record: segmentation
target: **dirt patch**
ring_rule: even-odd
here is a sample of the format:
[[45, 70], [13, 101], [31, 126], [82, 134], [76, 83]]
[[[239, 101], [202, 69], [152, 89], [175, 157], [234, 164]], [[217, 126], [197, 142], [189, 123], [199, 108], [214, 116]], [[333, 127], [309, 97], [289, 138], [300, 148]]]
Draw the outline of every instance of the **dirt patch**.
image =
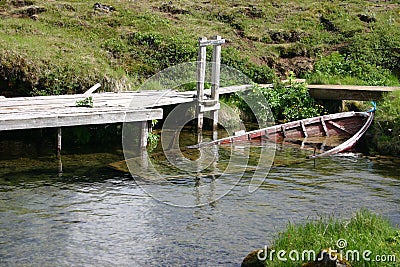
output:
[[240, 13], [242, 13], [246, 15], [247, 17], [254, 18], [261, 18], [265, 17], [266, 14], [265, 14], [264, 10], [261, 9], [255, 6], [250, 6], [248, 7], [244, 7], [240, 9]]
[[280, 30], [276, 31], [272, 30], [271, 29], [268, 33], [272, 42], [273, 43], [277, 44], [286, 43], [291, 43], [300, 41], [305, 35], [305, 34], [306, 33], [293, 30], [286, 31]]
[[27, 6], [20, 9], [18, 9], [13, 12], [14, 14], [18, 14], [23, 16], [27, 16], [32, 17], [30, 16], [36, 15], [42, 13], [46, 11], [47, 10], [43, 7], [33, 5], [31, 6]]
[[22, 7], [34, 5], [34, 2], [33, 1], [25, 0], [27, 1], [22, 0], [18, 0], [16, 1], [11, 1], [11, 4], [16, 7]]
[[165, 3], [163, 4], [159, 7], [158, 8], [160, 12], [174, 14], [172, 15], [179, 14], [191, 14], [191, 12], [185, 9], [177, 7], [177, 6], [172, 3], [172, 1], [167, 2], [169, 3]]
[[285, 78], [292, 72], [297, 76], [295, 77], [300, 77], [309, 72], [313, 70], [314, 62], [315, 61], [313, 58], [298, 56], [299, 57], [287, 58], [275, 58], [277, 59], [269, 58], [264, 58], [264, 60], [268, 66], [276, 70], [278, 76]]

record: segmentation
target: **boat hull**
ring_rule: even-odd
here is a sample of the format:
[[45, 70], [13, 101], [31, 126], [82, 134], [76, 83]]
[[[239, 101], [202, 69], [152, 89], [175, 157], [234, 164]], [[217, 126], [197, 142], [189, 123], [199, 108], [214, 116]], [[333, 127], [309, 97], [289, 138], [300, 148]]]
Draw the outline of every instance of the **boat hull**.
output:
[[226, 144], [239, 141], [251, 140], [258, 138], [266, 138], [275, 142], [279, 142], [285, 139], [300, 139], [308, 137], [335, 136], [346, 138], [353, 136], [361, 129], [368, 119], [369, 117], [368, 113], [364, 112], [342, 112], [344, 113], [339, 113], [310, 118], [273, 126], [248, 132], [246, 132], [229, 137], [220, 139], [210, 142], [197, 145], [197, 147], [205, 146], [213, 144]]

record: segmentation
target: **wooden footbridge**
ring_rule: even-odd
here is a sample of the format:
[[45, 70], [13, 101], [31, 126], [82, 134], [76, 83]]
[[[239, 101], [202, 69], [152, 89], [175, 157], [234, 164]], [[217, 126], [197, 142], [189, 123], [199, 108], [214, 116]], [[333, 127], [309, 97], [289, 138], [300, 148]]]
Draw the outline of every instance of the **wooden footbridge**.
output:
[[[100, 93], [94, 93], [90, 95], [93, 104], [91, 107], [87, 106], [77, 106], [77, 102], [88, 98], [84, 94], [48, 96], [5, 98], [0, 98], [0, 131], [28, 129], [43, 128], [58, 128], [70, 126], [101, 124], [106, 124], [122, 122], [141, 122], [146, 123], [154, 119], [163, 119], [163, 107], [198, 101], [196, 91], [179, 92], [172, 90], [157, 91], [153, 90], [144, 91], [122, 92], [114, 93], [110, 92]], [[220, 88], [219, 94], [227, 94], [246, 89], [248, 85], [236, 86]], [[204, 100], [209, 99], [211, 94], [210, 90], [205, 90]]]

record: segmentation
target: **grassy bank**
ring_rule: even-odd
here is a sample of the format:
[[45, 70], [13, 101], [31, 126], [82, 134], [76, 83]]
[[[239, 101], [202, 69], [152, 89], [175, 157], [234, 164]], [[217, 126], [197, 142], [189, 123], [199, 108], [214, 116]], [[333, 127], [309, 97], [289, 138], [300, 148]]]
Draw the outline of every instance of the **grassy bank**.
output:
[[[303, 225], [299, 225], [289, 224], [286, 230], [280, 233], [272, 245], [272, 249], [276, 251], [282, 250], [288, 252], [285, 256], [288, 260], [285, 262], [279, 261], [276, 252], [272, 261], [267, 259], [267, 266], [301, 266], [304, 261], [292, 261], [289, 257], [289, 252], [294, 250], [300, 252], [300, 260], [303, 251], [308, 250], [315, 251], [316, 254], [323, 249], [341, 250], [343, 255], [348, 255], [348, 260], [353, 267], [380, 266], [397, 266], [393, 259], [400, 260], [400, 230], [395, 228], [385, 219], [366, 211], [357, 212], [351, 219], [341, 219], [327, 218], [308, 222]], [[383, 262], [377, 262], [378, 258], [383, 259], [385, 254], [385, 257], [392, 256], [391, 261]], [[360, 258], [353, 257], [348, 251], [360, 251]], [[372, 252], [367, 257], [363, 257], [363, 252], [368, 250]], [[347, 245], [343, 249], [337, 246], [342, 246]], [[293, 258], [296, 258], [296, 254], [292, 254]]]
[[94, 2], [80, 1], [25, 1], [7, 0], [0, 3], [0, 93], [6, 96], [56, 94], [79, 92], [100, 81], [105, 90], [122, 90], [133, 89], [150, 76], [167, 67], [178, 63], [196, 60], [197, 52], [196, 41], [199, 36], [222, 35], [227, 41], [222, 53], [223, 63], [241, 70], [254, 81], [260, 83], [271, 82], [276, 75], [286, 76], [289, 71], [293, 71], [297, 77], [307, 77], [311, 83], [343, 83], [381, 85], [398, 85], [400, 50], [399, 14], [400, 1], [295, 1], [215, 1], [199, 2], [186, 0], [174, 2], [156, 0], [148, 2], [138, 1], [112, 1], [113, 9], [94, 8]]
[[400, 156], [400, 91], [396, 91], [389, 94], [379, 103], [373, 128], [374, 136], [373, 145], [374, 143], [374, 152], [382, 154], [387, 154], [391, 155]]

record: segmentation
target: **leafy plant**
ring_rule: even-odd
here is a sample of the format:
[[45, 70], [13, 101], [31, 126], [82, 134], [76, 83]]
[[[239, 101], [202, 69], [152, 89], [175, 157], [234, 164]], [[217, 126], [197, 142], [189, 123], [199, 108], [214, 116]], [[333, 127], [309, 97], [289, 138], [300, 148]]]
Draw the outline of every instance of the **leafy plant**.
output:
[[[157, 147], [160, 136], [157, 134], [152, 133], [154, 132], [150, 132], [149, 131], [147, 140], [149, 147], [148, 146], [149, 151], [151, 151], [155, 149]], [[151, 123], [151, 128], [153, 128], [158, 122], [158, 120], [157, 119], [153, 119]]]
[[316, 104], [314, 100], [310, 95], [305, 83], [299, 83], [294, 81], [295, 78], [292, 72], [287, 82], [283, 83], [277, 82], [271, 90], [264, 90], [264, 95], [268, 100], [270, 106], [276, 120], [285, 122], [318, 116], [325, 112], [323, 106]]
[[77, 100], [75, 104], [78, 107], [88, 107], [93, 108], [93, 100], [91, 96], [85, 98], [84, 99], [78, 100]]
[[[294, 81], [295, 77], [293, 73], [291, 73], [287, 82], [283, 83], [277, 81], [272, 88], [267, 88], [254, 85], [252, 90], [237, 93], [223, 100], [238, 107], [245, 115], [241, 116], [248, 120], [255, 120], [253, 112], [247, 103], [251, 103], [252, 108], [257, 112], [257, 119], [265, 122], [269, 122], [272, 116], [276, 122], [285, 122], [318, 116], [326, 112], [323, 106], [316, 103], [314, 99], [310, 96], [305, 83], [299, 83]], [[267, 102], [260, 100], [262, 96]]]

